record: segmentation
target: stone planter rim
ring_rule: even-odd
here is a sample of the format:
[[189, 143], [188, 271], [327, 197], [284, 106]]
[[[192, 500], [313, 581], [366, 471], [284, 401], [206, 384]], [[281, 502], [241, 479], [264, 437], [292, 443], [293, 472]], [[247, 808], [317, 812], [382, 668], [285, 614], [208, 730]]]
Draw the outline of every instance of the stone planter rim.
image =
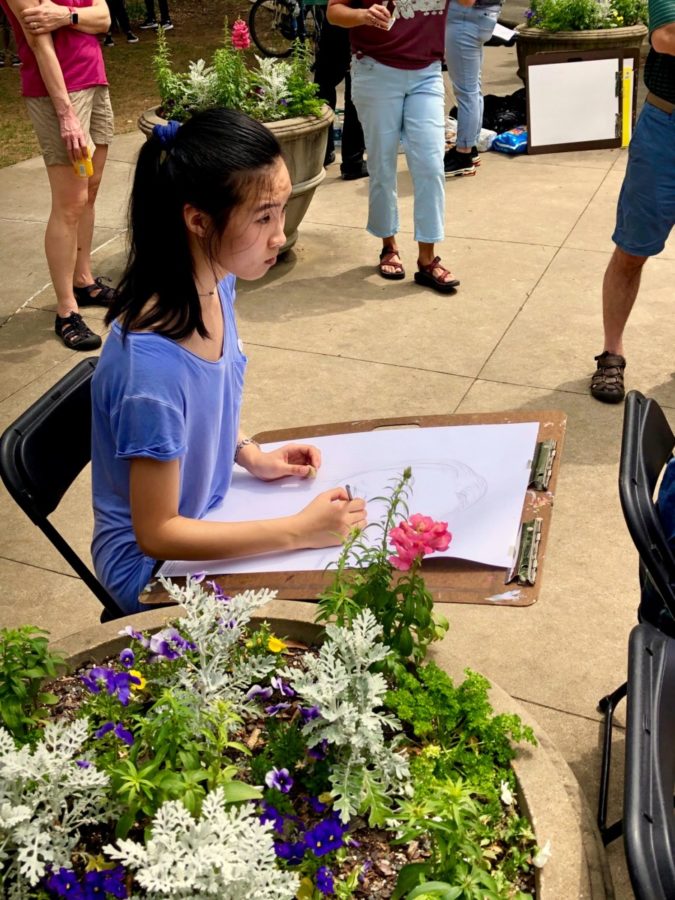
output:
[[[587, 900], [609, 900], [613, 895], [609, 870], [592, 814], [572, 771], [545, 731], [527, 710], [490, 678], [490, 700], [495, 713], [515, 713], [534, 730], [540, 746], [521, 745], [512, 764], [516, 777], [521, 808], [530, 819], [539, 846], [550, 840], [553, 854], [545, 867], [535, 871], [537, 900], [559, 900], [563, 897], [583, 897]], [[129, 642], [129, 636], [120, 633], [121, 628], [128, 626], [136, 630], [155, 631], [182, 614], [178, 607], [164, 607], [82, 630], [53, 643], [52, 649], [63, 652], [69, 672], [89, 663], [98, 663], [120, 652]], [[252, 621], [267, 621], [276, 634], [314, 644], [322, 628], [312, 622], [258, 611]], [[442, 648], [433, 650], [430, 657], [457, 681], [466, 667], [473, 668], [468, 661], [448, 663]], [[570, 871], [577, 866], [577, 883], [570, 884]]]
[[637, 37], [641, 35], [644, 37], [648, 32], [647, 26], [640, 22], [634, 25], [605, 29], [591, 29], [556, 31], [530, 26], [523, 24], [517, 26], [516, 30], [524, 37], [531, 37], [544, 36], [548, 39], [555, 39], [559, 36], [560, 40], [566, 40], [583, 39], [584, 34], [590, 39], [601, 39], [606, 35], [608, 42], [613, 35], [623, 38]]

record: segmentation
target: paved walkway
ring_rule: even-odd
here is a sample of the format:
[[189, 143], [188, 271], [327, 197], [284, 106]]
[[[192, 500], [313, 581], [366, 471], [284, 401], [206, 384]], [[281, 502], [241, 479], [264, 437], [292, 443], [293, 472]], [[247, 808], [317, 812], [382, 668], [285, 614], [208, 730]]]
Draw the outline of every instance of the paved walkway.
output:
[[[601, 350], [600, 284], [610, 253], [615, 203], [626, 163], [625, 151], [598, 151], [516, 158], [487, 153], [477, 176], [451, 180], [447, 186], [447, 238], [441, 250], [463, 281], [457, 296], [447, 298], [416, 287], [411, 280], [386, 283], [373, 272], [379, 246], [364, 233], [368, 183], [339, 181], [335, 165], [311, 205], [294, 252], [261, 282], [240, 286], [238, 309], [241, 333], [250, 358], [243, 423], [247, 432], [348, 418], [559, 407], [568, 413], [569, 423], [541, 597], [533, 607], [522, 609], [454, 605], [448, 608], [452, 628], [447, 639], [460, 655], [525, 703], [557, 743], [594, 805], [599, 759], [598, 698], [624, 678], [628, 632], [636, 619], [637, 561], [623, 523], [616, 488], [622, 409], [596, 404], [586, 391], [594, 354]], [[0, 170], [0, 429], [4, 427], [73, 365], [77, 358], [53, 338], [53, 300], [42, 252], [42, 236], [48, 209], [46, 179], [40, 159]], [[34, 622], [60, 636], [94, 623], [100, 610], [58, 555], [0, 489], [0, 626]], [[628, 384], [659, 400], [675, 425], [675, 383], [672, 372], [675, 329], [671, 317], [675, 264], [674, 242], [648, 266], [627, 337]], [[125, 202], [138, 135], [115, 138], [98, 205], [96, 272], [117, 277], [123, 263]], [[91, 525], [87, 477], [79, 482], [56, 517], [86, 554]], [[513, 50], [488, 49], [485, 91], [504, 94], [517, 88]], [[408, 269], [414, 269], [411, 186], [401, 157], [401, 250]], [[619, 898], [629, 898], [619, 842], [609, 850]], [[86, 318], [102, 331], [102, 312], [93, 310]]]

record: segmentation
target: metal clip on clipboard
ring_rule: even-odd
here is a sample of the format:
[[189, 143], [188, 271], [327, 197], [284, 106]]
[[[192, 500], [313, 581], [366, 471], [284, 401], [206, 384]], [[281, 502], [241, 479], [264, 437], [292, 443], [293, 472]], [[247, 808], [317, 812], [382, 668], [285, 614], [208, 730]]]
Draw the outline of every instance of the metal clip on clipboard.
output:
[[556, 454], [556, 441], [552, 439], [537, 442], [531, 468], [529, 486], [535, 490], [542, 491], [546, 490], [550, 481], [554, 459]]
[[538, 551], [541, 538], [543, 519], [536, 518], [522, 524], [518, 539], [518, 547], [512, 568], [508, 572], [505, 580], [506, 584], [516, 581], [522, 585], [534, 585], [538, 566]]

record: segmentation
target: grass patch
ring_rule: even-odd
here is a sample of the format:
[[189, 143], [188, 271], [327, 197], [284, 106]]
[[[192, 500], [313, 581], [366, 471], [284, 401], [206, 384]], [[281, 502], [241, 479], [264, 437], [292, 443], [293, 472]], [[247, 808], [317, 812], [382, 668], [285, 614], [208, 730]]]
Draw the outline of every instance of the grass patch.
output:
[[[126, 4], [133, 29], [140, 39], [138, 44], [128, 45], [124, 35], [114, 31], [115, 47], [103, 49], [115, 118], [115, 133], [127, 133], [135, 129], [138, 117], [142, 111], [158, 104], [159, 100], [152, 68], [152, 60], [156, 39], [154, 32], [138, 30], [138, 26], [144, 16], [144, 7], [138, 1]], [[170, 12], [175, 28], [167, 34], [174, 66], [178, 69], [186, 68], [189, 61], [201, 58], [210, 59], [214, 49], [222, 43], [223, 24], [227, 17], [231, 24], [238, 16], [246, 20], [250, 6], [247, 0], [210, 0], [203, 2], [191, 0], [170, 1]], [[0, 73], [0, 168], [39, 155], [40, 151], [20, 93], [19, 70], [6, 66]]]

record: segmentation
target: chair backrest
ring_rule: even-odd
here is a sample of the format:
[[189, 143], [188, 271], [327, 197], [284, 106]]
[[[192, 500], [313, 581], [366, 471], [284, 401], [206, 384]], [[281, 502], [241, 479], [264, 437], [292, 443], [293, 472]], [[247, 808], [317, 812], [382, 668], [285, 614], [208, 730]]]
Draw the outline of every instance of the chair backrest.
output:
[[43, 532], [105, 607], [104, 619], [121, 617], [121, 610], [95, 576], [48, 519], [78, 475], [91, 460], [91, 381], [98, 359], [89, 357], [78, 364], [6, 429], [0, 440], [0, 475], [10, 494], [29, 517]]
[[675, 816], [673, 796], [675, 777], [675, 640], [648, 623], [644, 622], [634, 628], [629, 642], [628, 689], [623, 829], [626, 858], [631, 881], [637, 900], [672, 900], [675, 896]]
[[626, 398], [619, 476], [619, 493], [626, 523], [639, 555], [641, 574], [656, 592], [665, 606], [675, 618], [675, 558], [664, 533], [654, 499], [655, 489], [662, 470], [672, 456], [675, 438], [662, 410], [656, 401], [646, 398], [637, 391], [630, 391]]

